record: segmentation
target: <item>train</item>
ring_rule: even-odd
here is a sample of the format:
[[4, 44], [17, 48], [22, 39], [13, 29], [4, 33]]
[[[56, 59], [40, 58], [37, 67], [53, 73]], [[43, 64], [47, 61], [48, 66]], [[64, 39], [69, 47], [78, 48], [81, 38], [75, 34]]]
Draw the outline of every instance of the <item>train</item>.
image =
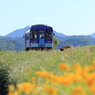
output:
[[44, 49], [48, 50], [53, 49], [53, 42], [54, 44], [53, 38], [55, 35], [54, 31], [53, 33], [53, 28], [50, 26], [49, 26], [42, 24], [35, 24], [37, 25], [32, 25], [30, 28], [25, 31], [25, 35], [23, 36], [25, 39], [25, 51], [34, 50], [44, 50]]

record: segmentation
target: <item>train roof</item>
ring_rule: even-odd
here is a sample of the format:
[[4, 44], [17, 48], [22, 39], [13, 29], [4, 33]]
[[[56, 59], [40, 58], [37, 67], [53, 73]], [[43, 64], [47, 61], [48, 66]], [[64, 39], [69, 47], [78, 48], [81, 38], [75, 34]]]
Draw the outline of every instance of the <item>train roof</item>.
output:
[[30, 29], [54, 29], [50, 26], [49, 26], [42, 24], [38, 24], [36, 25], [32, 25]]

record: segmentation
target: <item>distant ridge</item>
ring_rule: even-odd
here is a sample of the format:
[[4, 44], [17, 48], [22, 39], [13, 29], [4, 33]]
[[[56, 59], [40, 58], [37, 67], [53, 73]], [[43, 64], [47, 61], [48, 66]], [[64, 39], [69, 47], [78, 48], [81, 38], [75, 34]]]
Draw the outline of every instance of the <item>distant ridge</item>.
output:
[[54, 30], [55, 36], [58, 36], [65, 37], [66, 35], [62, 33], [60, 33]]
[[95, 33], [93, 33], [88, 36], [90, 36], [94, 38], [95, 38]]
[[30, 26], [26, 26], [25, 28], [19, 29], [16, 30], [4, 36], [9, 37], [22, 37], [24, 35], [25, 31], [26, 30], [30, 28]]
[[[31, 27], [29, 26], [24, 27], [26, 28], [18, 29], [4, 36], [7, 37], [23, 37], [23, 36], [25, 32], [25, 30], [29, 29]], [[64, 37], [67, 36], [62, 33], [60, 33], [54, 30], [55, 36], [59, 36]]]

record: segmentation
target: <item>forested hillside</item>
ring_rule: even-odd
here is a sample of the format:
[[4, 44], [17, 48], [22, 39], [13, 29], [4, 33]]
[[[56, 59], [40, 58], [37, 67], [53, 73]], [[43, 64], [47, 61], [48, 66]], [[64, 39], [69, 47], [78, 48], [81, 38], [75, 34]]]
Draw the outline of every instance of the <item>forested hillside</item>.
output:
[[4, 38], [0, 38], [0, 46], [3, 51], [11, 50], [12, 51], [24, 51], [25, 49], [24, 50], [25, 46], [24, 43], [19, 42], [15, 40], [6, 39]]

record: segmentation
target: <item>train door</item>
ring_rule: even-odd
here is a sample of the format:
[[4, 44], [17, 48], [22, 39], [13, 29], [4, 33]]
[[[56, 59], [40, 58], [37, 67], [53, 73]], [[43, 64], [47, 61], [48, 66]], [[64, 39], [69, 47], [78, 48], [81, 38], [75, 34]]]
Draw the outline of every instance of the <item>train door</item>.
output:
[[39, 47], [44, 47], [44, 31], [40, 30], [42, 31], [39, 31]]

